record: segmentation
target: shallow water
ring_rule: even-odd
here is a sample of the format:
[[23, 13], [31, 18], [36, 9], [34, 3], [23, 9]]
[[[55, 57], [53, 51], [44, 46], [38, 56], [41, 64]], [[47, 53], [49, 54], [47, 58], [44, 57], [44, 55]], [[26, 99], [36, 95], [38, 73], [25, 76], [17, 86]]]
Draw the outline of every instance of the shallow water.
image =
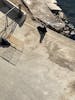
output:
[[75, 26], [75, 0], [57, 0], [59, 5], [60, 5], [65, 14], [70, 22]]

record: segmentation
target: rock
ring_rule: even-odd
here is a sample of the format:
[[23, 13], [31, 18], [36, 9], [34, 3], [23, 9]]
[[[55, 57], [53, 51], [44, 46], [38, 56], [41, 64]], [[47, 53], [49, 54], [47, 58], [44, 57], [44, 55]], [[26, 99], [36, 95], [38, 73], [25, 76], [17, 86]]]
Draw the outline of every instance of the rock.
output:
[[62, 20], [64, 17], [64, 13], [60, 11], [59, 12], [59, 16]]
[[74, 35], [75, 33], [74, 31], [73, 31], [69, 34]]

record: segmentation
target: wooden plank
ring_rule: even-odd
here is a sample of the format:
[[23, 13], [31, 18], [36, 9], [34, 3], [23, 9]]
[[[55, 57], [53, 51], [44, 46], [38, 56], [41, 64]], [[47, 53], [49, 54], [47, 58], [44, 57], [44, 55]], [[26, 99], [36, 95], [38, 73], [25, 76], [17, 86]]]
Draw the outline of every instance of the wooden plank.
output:
[[7, 39], [11, 44], [13, 46], [17, 49], [19, 50], [23, 50], [24, 45], [24, 41], [22, 41], [18, 39], [14, 36], [13, 35], [9, 35], [7, 38]]
[[10, 47], [5, 50], [0, 56], [2, 58], [7, 61], [7, 62], [12, 64], [15, 65], [17, 64], [19, 60], [22, 53], [14, 48], [10, 46]]

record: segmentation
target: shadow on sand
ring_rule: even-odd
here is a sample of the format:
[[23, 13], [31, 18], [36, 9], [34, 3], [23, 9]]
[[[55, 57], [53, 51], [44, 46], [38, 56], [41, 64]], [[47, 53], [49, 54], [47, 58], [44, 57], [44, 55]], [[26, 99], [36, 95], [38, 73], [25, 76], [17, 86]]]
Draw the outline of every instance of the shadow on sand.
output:
[[0, 47], [7, 48], [12, 45], [8, 42], [8, 41], [4, 39], [0, 39], [1, 43], [0, 41]]
[[47, 31], [45, 25], [44, 27], [38, 26], [37, 29], [40, 35], [40, 42], [41, 44], [43, 40]]

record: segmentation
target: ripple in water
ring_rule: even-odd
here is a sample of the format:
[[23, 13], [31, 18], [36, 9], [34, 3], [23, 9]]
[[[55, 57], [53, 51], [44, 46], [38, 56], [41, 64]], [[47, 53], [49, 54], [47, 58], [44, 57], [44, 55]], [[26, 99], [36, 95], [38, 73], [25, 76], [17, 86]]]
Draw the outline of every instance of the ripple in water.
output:
[[57, 0], [58, 2], [58, 3], [64, 12], [70, 22], [75, 26], [75, 0]]

